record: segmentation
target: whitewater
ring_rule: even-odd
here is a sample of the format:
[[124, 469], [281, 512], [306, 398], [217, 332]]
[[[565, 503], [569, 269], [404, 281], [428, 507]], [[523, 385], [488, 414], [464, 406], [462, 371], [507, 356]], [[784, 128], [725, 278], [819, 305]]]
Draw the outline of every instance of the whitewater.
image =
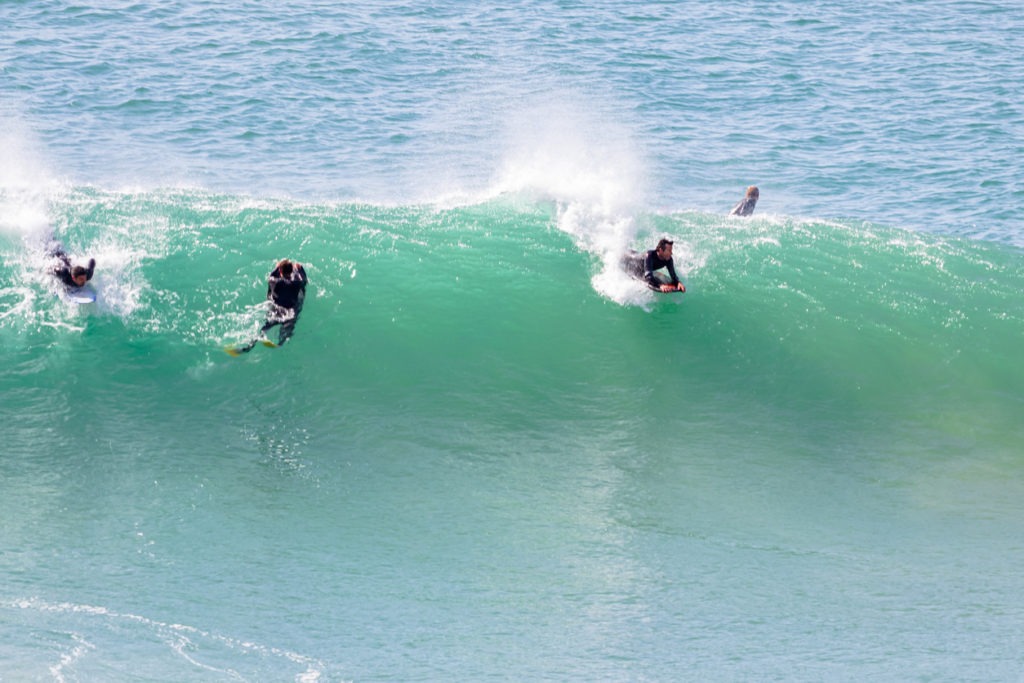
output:
[[[77, 680], [1013, 680], [1021, 676], [1024, 365], [1020, 201], [1024, 10], [997, 3], [527, 3], [504, 9], [465, 4], [293, 3], [288, 10], [205, 2], [76, 6], [47, 2], [0, 4], [0, 436], [0, 680]], [[223, 352], [261, 327], [269, 272], [283, 256], [303, 262], [311, 282], [294, 338], [236, 359]], [[655, 295], [618, 269], [624, 249], [647, 249], [669, 236], [686, 295]], [[46, 271], [48, 240], [59, 239], [78, 263], [96, 257], [96, 304], [68, 304]], [[726, 216], [750, 183], [762, 191], [753, 217]]]

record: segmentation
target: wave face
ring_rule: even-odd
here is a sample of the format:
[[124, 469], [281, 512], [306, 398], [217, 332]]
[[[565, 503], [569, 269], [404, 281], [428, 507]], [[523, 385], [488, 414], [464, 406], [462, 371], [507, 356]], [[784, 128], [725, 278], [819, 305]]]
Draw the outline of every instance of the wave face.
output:
[[[624, 227], [558, 202], [507, 194], [469, 205], [397, 206], [262, 199], [189, 190], [112, 192], [77, 187], [50, 201], [58, 235], [76, 258], [97, 257], [96, 305], [65, 304], [41, 272], [43, 233], [7, 231], [0, 298], [6, 543], [23, 550], [3, 562], [21, 580], [5, 590], [7, 622], [65, 634], [48, 644], [10, 634], [20, 651], [40, 653], [57, 674], [106, 671], [127, 639], [150, 662], [156, 677], [236, 671], [247, 677], [374, 674], [378, 645], [315, 629], [309, 600], [363, 629], [414, 630], [467, 638], [505, 619], [517, 652], [546, 651], [543, 661], [502, 654], [502, 666], [539, 675], [555, 666], [607, 674], [618, 664], [602, 658], [590, 668], [569, 651], [544, 649], [557, 632], [585, 633], [586, 614], [600, 610], [594, 637], [607, 652], [637, 651], [629, 671], [657, 677], [685, 661], [654, 656], [683, 635], [656, 635], [679, 622], [671, 605], [695, 599], [693, 619], [714, 621], [709, 633], [734, 633], [731, 618], [705, 589], [751, 577], [725, 556], [748, 555], [768, 573], [840, 571], [869, 590], [929, 558], [931, 581], [960, 581], [967, 567], [996, 566], [995, 594], [1014, 591], [1015, 552], [995, 559], [991, 546], [1019, 511], [1024, 317], [1020, 253], [1012, 247], [908, 232], [876, 225], [770, 217], [735, 219], [695, 212], [645, 213]], [[285, 346], [231, 358], [221, 348], [252, 336], [262, 321], [266, 273], [286, 254], [306, 264], [311, 286], [294, 338]], [[687, 295], [656, 296], [608, 266], [619, 247], [644, 248], [660, 235], [672, 236]], [[914, 643], [913, 624], [888, 621], [858, 601], [834, 598], [830, 609], [905, 643]], [[819, 602], [836, 581], [826, 578], [794, 605], [794, 619], [817, 621]], [[484, 675], [494, 664], [455, 651], [440, 666]], [[712, 645], [706, 671], [748, 671]], [[685, 577], [720, 560], [720, 573], [695, 588]], [[903, 598], [927, 600], [927, 590], [896, 579]], [[989, 631], [1011, 630], [1011, 620], [987, 617]], [[269, 609], [295, 621], [255, 618]], [[519, 610], [522, 591], [541, 598]], [[652, 624], [620, 635], [637, 618]], [[827, 657], [811, 669], [834, 673]], [[819, 646], [841, 645], [822, 633]]]
[[[1015, 347], [1022, 331], [1020, 253], [1014, 248], [861, 224], [769, 217], [742, 220], [691, 212], [640, 215], [627, 226], [579, 217], [572, 207], [507, 195], [468, 206], [389, 206], [259, 199], [186, 190], [128, 193], [89, 189], [72, 190], [57, 201], [59, 236], [79, 261], [96, 256], [98, 304], [83, 308], [62, 302], [45, 275], [40, 235], [7, 236], [1, 312], [5, 347], [52, 381], [111, 361], [149, 386], [149, 373], [198, 381], [209, 373], [270, 381], [266, 374], [311, 369], [323, 401], [348, 387], [412, 401], [445, 392], [470, 402], [535, 385], [552, 399], [570, 400], [585, 380], [615, 396], [642, 396], [652, 374], [671, 387], [700, 386], [699, 396], [726, 377], [745, 384], [744, 394], [808, 402], [843, 399], [844, 407], [882, 405], [902, 416], [919, 401], [935, 401], [938, 416], [951, 395], [972, 394], [971, 404], [1005, 396], [1018, 381]], [[262, 321], [266, 275], [278, 258], [288, 255], [306, 263], [312, 283], [291, 352], [256, 354], [238, 363], [219, 356], [218, 347], [251, 337]], [[614, 267], [624, 248], [647, 248], [662, 235], [675, 239], [678, 268], [691, 289], [687, 295], [652, 294]], [[61, 355], [38, 366], [40, 349], [88, 344], [89, 352]], [[140, 353], [155, 360], [134, 371]]]

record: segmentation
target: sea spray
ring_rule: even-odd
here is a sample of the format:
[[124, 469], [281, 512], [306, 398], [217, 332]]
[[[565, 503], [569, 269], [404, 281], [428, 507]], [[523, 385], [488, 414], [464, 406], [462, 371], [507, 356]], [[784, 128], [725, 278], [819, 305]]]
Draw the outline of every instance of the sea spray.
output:
[[591, 282], [599, 292], [620, 303], [649, 303], [654, 300], [649, 292], [626, 275], [621, 266], [622, 256], [631, 248], [649, 248], [636, 241], [653, 239], [636, 220], [649, 196], [647, 169], [649, 162], [643, 146], [633, 136], [628, 125], [598, 114], [602, 106], [588, 106], [587, 98], [577, 94], [525, 107], [509, 118], [506, 136], [506, 155], [499, 168], [491, 191], [493, 195], [516, 194], [553, 202], [557, 228], [572, 236], [578, 247], [596, 259], [597, 271]]

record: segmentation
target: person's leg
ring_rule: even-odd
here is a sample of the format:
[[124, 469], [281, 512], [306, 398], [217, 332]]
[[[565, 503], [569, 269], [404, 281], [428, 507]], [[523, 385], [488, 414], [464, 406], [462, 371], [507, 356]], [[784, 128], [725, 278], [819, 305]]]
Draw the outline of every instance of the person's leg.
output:
[[281, 324], [281, 321], [273, 318], [269, 318], [262, 327], [259, 332], [260, 337], [267, 337], [267, 332], [275, 326]]
[[55, 259], [69, 269], [71, 268], [71, 263], [70, 258], [63, 248], [63, 245], [59, 242], [54, 241], [47, 245], [46, 254], [47, 258]]
[[622, 258], [621, 263], [624, 271], [631, 276], [638, 279], [643, 277], [643, 268], [644, 256], [630, 249]]
[[281, 324], [281, 328], [279, 334], [278, 346], [282, 345], [292, 336], [298, 317], [297, 313], [286, 321]]
[[247, 353], [253, 349], [258, 340], [259, 339], [254, 339], [247, 344], [243, 346], [233, 347], [227, 347], [228, 351], [231, 355], [239, 355], [245, 353]]
[[266, 333], [272, 328], [281, 323], [272, 319], [268, 319], [259, 332], [257, 337], [253, 338], [251, 341], [244, 345], [231, 348], [229, 347], [228, 352], [232, 355], [239, 355], [251, 351], [257, 343], [266, 340]]

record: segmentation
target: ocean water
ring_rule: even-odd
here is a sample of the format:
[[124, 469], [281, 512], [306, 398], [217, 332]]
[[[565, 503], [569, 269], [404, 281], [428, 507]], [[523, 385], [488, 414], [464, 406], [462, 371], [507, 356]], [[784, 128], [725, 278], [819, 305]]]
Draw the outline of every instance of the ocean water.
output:
[[[1018, 680], [1024, 677], [1024, 360], [1024, 234], [1018, 213], [1024, 130], [1024, 5], [990, 2], [525, 2], [499, 8], [470, 3], [105, 3], [101, 5], [0, 1], [0, 584], [0, 680], [301, 680]], [[284, 256], [304, 262], [311, 286], [293, 339], [234, 359], [222, 348], [249, 339], [262, 323], [267, 272]], [[653, 295], [616, 267], [622, 250], [647, 248], [669, 235], [687, 294]], [[95, 305], [67, 304], [45, 272], [47, 240], [59, 239], [78, 262], [96, 257]], [[752, 218], [726, 216], [751, 183], [762, 191]]]

